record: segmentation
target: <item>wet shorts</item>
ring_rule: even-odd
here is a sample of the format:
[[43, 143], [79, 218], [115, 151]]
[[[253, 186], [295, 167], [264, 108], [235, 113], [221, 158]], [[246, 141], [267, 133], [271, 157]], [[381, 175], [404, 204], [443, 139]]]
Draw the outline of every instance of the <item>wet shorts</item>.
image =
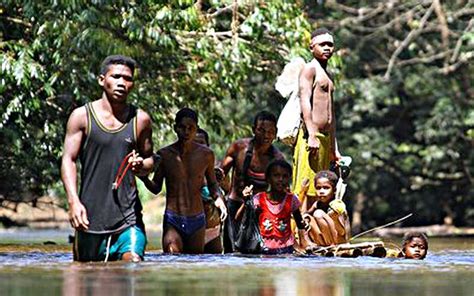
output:
[[124, 253], [131, 252], [139, 255], [143, 260], [145, 248], [147, 241], [145, 233], [143, 229], [135, 225], [136, 226], [131, 226], [117, 233], [107, 234], [96, 234], [76, 231], [74, 244], [73, 248], [75, 261], [106, 261], [104, 260], [111, 261], [121, 260]]
[[183, 238], [188, 238], [202, 228], [206, 226], [206, 219], [205, 212], [194, 216], [185, 216], [179, 215], [170, 210], [166, 210], [164, 216], [163, 225], [170, 225], [178, 231]]

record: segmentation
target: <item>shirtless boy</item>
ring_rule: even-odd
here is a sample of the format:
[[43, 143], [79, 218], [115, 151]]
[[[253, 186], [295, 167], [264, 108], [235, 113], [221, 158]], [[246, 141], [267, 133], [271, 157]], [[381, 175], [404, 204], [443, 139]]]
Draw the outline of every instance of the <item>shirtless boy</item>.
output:
[[[261, 111], [255, 117], [253, 127], [254, 136], [250, 138], [239, 139], [230, 145], [222, 162], [221, 167], [226, 176], [232, 168], [232, 175], [231, 190], [227, 202], [229, 213], [229, 220], [225, 223], [224, 238], [224, 252], [234, 252], [234, 240], [235, 234], [240, 226], [240, 222], [235, 221], [235, 216], [243, 201], [242, 191], [247, 186], [253, 185], [253, 194], [265, 191], [268, 186], [265, 176], [265, 171], [268, 164], [274, 159], [284, 159], [283, 154], [275, 147], [272, 144], [276, 136], [277, 131], [276, 126], [277, 119], [273, 114], [266, 111]], [[244, 163], [247, 157], [248, 163], [245, 170]]]
[[211, 149], [194, 141], [198, 127], [198, 116], [194, 110], [187, 108], [183, 108], [176, 115], [174, 129], [178, 137], [176, 142], [157, 151], [161, 159], [152, 180], [146, 181], [145, 184], [149, 190], [156, 194], [160, 192], [164, 180], [166, 184], [166, 207], [163, 224], [163, 252], [168, 253], [190, 253], [199, 254], [204, 252], [206, 220], [203, 203], [201, 196], [201, 187], [205, 178], [211, 195], [215, 201], [215, 205], [221, 212], [221, 221], [227, 217], [227, 210], [216, 180], [214, 169], [215, 156]]
[[[108, 57], [103, 61], [98, 81], [103, 90], [101, 98], [74, 110], [68, 120], [62, 160], [61, 173], [69, 204], [69, 217], [71, 225], [76, 229], [74, 247], [74, 260], [81, 261], [125, 260], [136, 261], [143, 259], [146, 242], [146, 238], [141, 211], [142, 207], [139, 200], [134, 175], [141, 176], [146, 175], [153, 169], [151, 120], [148, 114], [127, 103], [127, 97], [134, 84], [133, 78], [136, 62], [129, 57], [117, 55]], [[120, 185], [116, 189], [112, 189], [115, 178], [123, 159], [132, 152], [128, 159], [132, 169], [125, 174]], [[76, 162], [79, 157], [82, 165], [80, 191], [77, 190], [77, 167]]]
[[[293, 157], [293, 192], [300, 192], [302, 183], [304, 179], [313, 180], [317, 172], [328, 169], [331, 160], [338, 162], [340, 158], [340, 154], [337, 148], [336, 135], [336, 120], [332, 95], [334, 87], [331, 79], [326, 70], [327, 64], [334, 51], [334, 40], [332, 34], [326, 29], [322, 28], [316, 30], [312, 33], [312, 37], [310, 45], [310, 49], [314, 58], [311, 62], [307, 63], [300, 74], [299, 81], [299, 93], [303, 122], [298, 134]], [[309, 205], [314, 203], [316, 192], [312, 181], [310, 187], [307, 193]]]

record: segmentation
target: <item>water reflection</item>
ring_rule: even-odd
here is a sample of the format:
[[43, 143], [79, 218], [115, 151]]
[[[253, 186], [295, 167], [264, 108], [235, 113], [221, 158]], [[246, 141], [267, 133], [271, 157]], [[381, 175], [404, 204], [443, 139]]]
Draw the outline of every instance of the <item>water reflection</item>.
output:
[[171, 256], [156, 252], [147, 253], [146, 261], [138, 264], [114, 262], [108, 263], [73, 263], [70, 251], [51, 251], [35, 250], [33, 246], [29, 253], [20, 248], [16, 251], [0, 252], [0, 290], [2, 295], [191, 295], [385, 295], [471, 295], [474, 288], [474, 250], [446, 250], [430, 252], [425, 261], [373, 258], [369, 257], [351, 258], [240, 256], [207, 255], [191, 256]]
[[331, 271], [316, 272], [309, 270], [284, 270], [264, 268], [263, 270], [258, 270], [253, 267], [247, 267], [236, 269], [221, 268], [215, 269], [191, 268], [183, 268], [173, 269], [166, 267], [162, 269], [156, 268], [149, 269], [130, 265], [101, 266], [96, 264], [90, 264], [86, 266], [82, 265], [73, 265], [63, 271], [62, 278], [62, 295], [82, 296], [87, 295], [219, 295], [260, 295], [264, 296], [295, 295], [348, 295], [343, 292], [348, 290], [350, 282], [343, 274], [338, 274]]
[[63, 272], [63, 277], [62, 294], [74, 296], [95, 295], [135, 295], [136, 288], [135, 284], [137, 280], [137, 276], [133, 269], [121, 268], [104, 268], [98, 265], [96, 269], [92, 264], [86, 268], [79, 264], [74, 264]]

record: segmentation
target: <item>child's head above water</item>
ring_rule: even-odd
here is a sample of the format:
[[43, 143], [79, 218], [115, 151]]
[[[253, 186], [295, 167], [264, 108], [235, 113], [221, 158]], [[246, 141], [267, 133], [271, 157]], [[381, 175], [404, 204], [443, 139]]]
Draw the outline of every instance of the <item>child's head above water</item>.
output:
[[289, 163], [282, 159], [276, 159], [271, 162], [266, 168], [265, 177], [267, 182], [270, 186], [272, 190], [281, 191], [285, 191], [289, 185], [290, 180], [292, 175], [292, 168]]
[[318, 200], [322, 202], [327, 203], [333, 200], [335, 195], [336, 186], [338, 179], [337, 175], [333, 171], [324, 170], [317, 173], [314, 180], [315, 184], [316, 193]]
[[425, 258], [428, 250], [428, 242], [427, 237], [424, 233], [418, 232], [409, 232], [404, 235], [403, 242], [402, 250], [404, 254], [406, 259], [417, 259], [421, 260]]

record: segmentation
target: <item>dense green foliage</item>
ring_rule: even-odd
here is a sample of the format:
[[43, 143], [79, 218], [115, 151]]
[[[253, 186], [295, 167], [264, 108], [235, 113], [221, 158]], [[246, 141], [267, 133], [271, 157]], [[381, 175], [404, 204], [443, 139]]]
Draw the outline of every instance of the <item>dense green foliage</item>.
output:
[[345, 6], [333, 1], [239, 1], [236, 8], [233, 1], [3, 1], [0, 7], [0, 127], [0, 198], [29, 200], [59, 185], [59, 162], [67, 117], [73, 108], [101, 96], [96, 80], [101, 60], [109, 54], [122, 53], [134, 57], [140, 64], [136, 87], [130, 100], [151, 114], [154, 121], [155, 149], [174, 139], [170, 124], [176, 111], [185, 105], [199, 110], [201, 125], [209, 131], [218, 158], [222, 157], [227, 145], [238, 137], [249, 135], [253, 115], [263, 107], [279, 113], [285, 101], [272, 89], [275, 79], [287, 61], [294, 56], [310, 57], [306, 48], [312, 28], [325, 25], [335, 33], [339, 49], [331, 65], [337, 81], [336, 101], [338, 122], [338, 138], [342, 152], [355, 158], [347, 196], [351, 207], [356, 195], [363, 202], [363, 228], [386, 222], [407, 212], [415, 212], [417, 217], [406, 224], [442, 223], [447, 215], [459, 225], [474, 225], [473, 191], [472, 186], [474, 119], [471, 59], [473, 55], [472, 2], [460, 1], [442, 5], [437, 1], [366, 1], [345, 1]]

